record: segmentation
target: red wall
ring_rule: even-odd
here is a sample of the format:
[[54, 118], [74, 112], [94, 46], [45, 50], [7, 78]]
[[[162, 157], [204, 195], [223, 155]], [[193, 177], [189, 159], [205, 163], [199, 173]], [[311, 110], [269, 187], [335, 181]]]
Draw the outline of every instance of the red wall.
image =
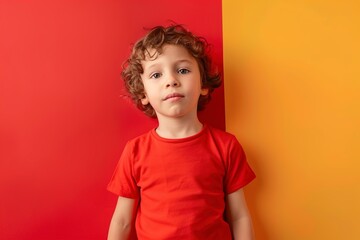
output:
[[[105, 239], [110, 218], [117, 198], [109, 193], [105, 189], [126, 141], [154, 126], [156, 122], [146, 117], [126, 99], [120, 97], [123, 92], [120, 76], [121, 65], [130, 51], [129, 45], [145, 33], [142, 28], [166, 23], [171, 20], [184, 24], [197, 33], [204, 36], [213, 44], [215, 62], [222, 69], [221, 0], [181, 1], [140, 0], [132, 1], [24, 1], [0, 1], [0, 205], [0, 239], [38, 239]], [[216, 127], [224, 128], [224, 111], [223, 88], [215, 93], [213, 101], [200, 116]]]

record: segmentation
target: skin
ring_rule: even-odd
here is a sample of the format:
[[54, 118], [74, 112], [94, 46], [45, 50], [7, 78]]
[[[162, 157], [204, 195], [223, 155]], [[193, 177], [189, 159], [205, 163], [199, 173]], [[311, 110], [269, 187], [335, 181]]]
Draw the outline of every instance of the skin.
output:
[[251, 217], [248, 210], [244, 194], [243, 189], [240, 189], [226, 196], [226, 210], [227, 220], [229, 224], [232, 231], [233, 237], [236, 240], [253, 240], [254, 236], [252, 224]]
[[[197, 105], [200, 95], [204, 95], [208, 94], [208, 89], [202, 88], [199, 67], [196, 61], [184, 47], [175, 45], [164, 45], [161, 53], [155, 59], [149, 57], [157, 53], [154, 49], [148, 49], [149, 54], [142, 63], [144, 71], [141, 77], [144, 85], [145, 93], [145, 97], [141, 100], [144, 105], [151, 104], [155, 111], [158, 119], [159, 124], [156, 131], [161, 137], [174, 139], [188, 137], [200, 132], [203, 126], [199, 120], [197, 114]], [[227, 218], [233, 234], [234, 239], [249, 240], [253, 240], [253, 235], [251, 221], [242, 189], [237, 191], [226, 196], [226, 210]], [[108, 240], [128, 239], [131, 229], [134, 228], [134, 222], [137, 204], [136, 200], [127, 198], [119, 197], [110, 226]]]
[[138, 202], [134, 199], [119, 197], [116, 206], [113, 216], [111, 220], [107, 239], [110, 240], [124, 240], [128, 239], [132, 230], [134, 230], [134, 225], [136, 206], [136, 202]]
[[[145, 96], [142, 100], [143, 105], [151, 104], [155, 111], [159, 122], [159, 126], [156, 130], [159, 135], [166, 138], [180, 138], [195, 134], [201, 130], [202, 126], [197, 116], [197, 105], [199, 96], [208, 94], [208, 89], [201, 88], [201, 80], [199, 68], [195, 58], [192, 57], [184, 47], [173, 45], [164, 45], [162, 54], [157, 55], [156, 59], [150, 59], [148, 56], [142, 63], [144, 71], [141, 76], [145, 90]], [[155, 49], [149, 49], [150, 56], [157, 53]]]

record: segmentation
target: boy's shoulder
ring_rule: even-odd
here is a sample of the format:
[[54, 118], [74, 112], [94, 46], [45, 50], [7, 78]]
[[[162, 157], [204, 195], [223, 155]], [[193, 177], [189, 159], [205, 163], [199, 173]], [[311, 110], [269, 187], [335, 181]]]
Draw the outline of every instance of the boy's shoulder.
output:
[[148, 130], [148, 131], [141, 134], [129, 140], [128, 139], [128, 144], [132, 144], [141, 143], [145, 141], [146, 143], [146, 141], [150, 141], [152, 133], [153, 130], [154, 132], [154, 129], [150, 129], [152, 130]]
[[221, 129], [208, 125], [205, 126], [209, 129], [209, 131], [212, 135], [217, 137], [221, 139], [228, 140], [230, 140], [236, 138], [234, 134], [231, 133]]

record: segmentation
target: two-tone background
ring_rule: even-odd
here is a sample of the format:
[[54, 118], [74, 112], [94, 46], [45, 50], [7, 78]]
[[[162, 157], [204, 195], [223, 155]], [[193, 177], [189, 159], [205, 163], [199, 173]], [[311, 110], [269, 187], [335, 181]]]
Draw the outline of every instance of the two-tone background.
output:
[[204, 121], [234, 133], [241, 142], [258, 177], [245, 190], [258, 240], [278, 240], [359, 239], [360, 193], [360, 56], [360, 3], [352, 0], [337, 1], [305, 0], [241, 1], [229, 0], [169, 1], [121, 0], [9, 1], [1, 0], [0, 5], [0, 239], [11, 240], [46, 239], [105, 239], [116, 198], [105, 189], [126, 141], [156, 125], [154, 120], [150, 120], [135, 108], [124, 95], [120, 75], [121, 65], [130, 51], [130, 44], [144, 34], [144, 28], [173, 21], [183, 24], [196, 33], [205, 37], [212, 44], [214, 61], [223, 72], [224, 86], [215, 93], [213, 101], [200, 116]]

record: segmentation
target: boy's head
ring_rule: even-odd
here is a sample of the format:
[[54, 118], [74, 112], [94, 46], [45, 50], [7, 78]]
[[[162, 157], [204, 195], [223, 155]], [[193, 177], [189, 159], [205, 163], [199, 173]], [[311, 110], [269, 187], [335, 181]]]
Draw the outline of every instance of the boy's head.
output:
[[172, 25], [168, 27], [159, 26], [154, 28], [144, 37], [137, 42], [133, 47], [131, 55], [125, 64], [122, 73], [126, 88], [130, 94], [137, 107], [150, 117], [157, 117], [153, 108], [150, 104], [143, 105], [141, 101], [144, 98], [145, 94], [144, 86], [140, 75], [144, 72], [142, 63], [149, 54], [149, 49], [155, 49], [158, 54], [161, 54], [164, 45], [170, 44], [184, 47], [196, 61], [198, 65], [201, 77], [201, 87], [208, 90], [208, 95], [200, 95], [198, 103], [198, 110], [202, 110], [211, 97], [211, 94], [215, 88], [219, 87], [221, 83], [220, 74], [212, 72], [210, 59], [208, 54], [208, 45], [204, 38], [195, 36], [180, 25]]

